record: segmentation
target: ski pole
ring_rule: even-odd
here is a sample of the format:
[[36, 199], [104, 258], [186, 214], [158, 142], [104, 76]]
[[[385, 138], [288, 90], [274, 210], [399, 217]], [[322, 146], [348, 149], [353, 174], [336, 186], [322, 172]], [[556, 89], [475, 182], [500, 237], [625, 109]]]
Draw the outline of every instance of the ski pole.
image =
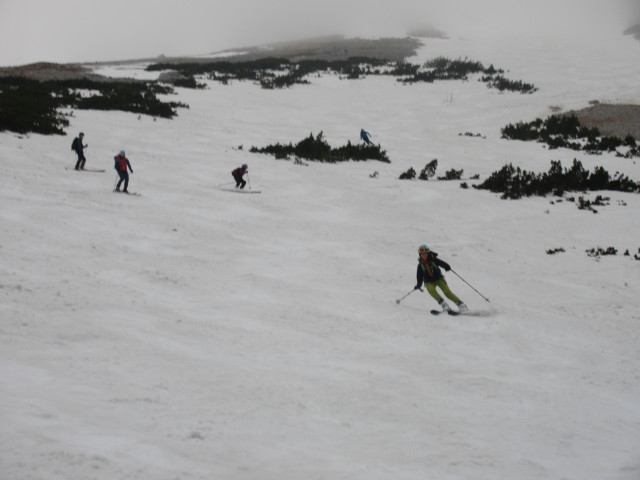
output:
[[[396, 300], [396, 304], [398, 304], [404, 299], [418, 289], [414, 289], [410, 291], [405, 295], [399, 299]], [[419, 290], [422, 291], [422, 289]]]
[[470, 287], [484, 299], [488, 302], [490, 303], [490, 300], [479, 292], [479, 291], [470, 284], [463, 278], [452, 269], [450, 270], [457, 276], [465, 283]]
[[119, 177], [119, 176], [116, 172], [116, 177], [114, 183], [113, 191], [115, 192], [116, 190], [117, 184]]
[[247, 171], [247, 177], [249, 188], [250, 189], [251, 189], [251, 185], [249, 173]]

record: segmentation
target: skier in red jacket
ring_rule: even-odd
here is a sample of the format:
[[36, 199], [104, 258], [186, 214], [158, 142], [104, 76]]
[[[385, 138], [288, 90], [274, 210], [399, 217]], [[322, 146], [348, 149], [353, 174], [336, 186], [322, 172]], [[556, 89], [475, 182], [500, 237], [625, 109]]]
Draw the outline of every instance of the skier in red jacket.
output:
[[117, 184], [115, 191], [120, 191], [120, 186], [124, 180], [124, 189], [122, 190], [124, 193], [128, 193], [129, 174], [127, 168], [133, 173], [129, 160], [126, 158], [124, 150], [121, 150], [114, 158], [114, 167], [118, 174], [120, 178]]

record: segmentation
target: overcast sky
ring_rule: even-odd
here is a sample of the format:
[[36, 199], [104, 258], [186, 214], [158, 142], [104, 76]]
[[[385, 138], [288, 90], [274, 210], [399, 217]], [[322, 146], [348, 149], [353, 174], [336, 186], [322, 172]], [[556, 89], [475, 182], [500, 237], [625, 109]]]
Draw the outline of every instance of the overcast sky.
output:
[[[83, 62], [154, 57], [160, 55], [204, 54], [225, 49], [330, 34], [344, 34], [350, 36], [379, 36], [402, 35], [415, 26], [431, 25], [450, 34], [459, 34], [466, 31], [491, 35], [533, 34], [556, 35], [583, 34], [590, 29], [604, 28], [622, 31], [633, 23], [632, 18], [640, 19], [638, 11], [639, 0], [298, 0], [0, 0], [0, 66], [19, 65], [38, 61], [67, 62]], [[636, 17], [629, 13], [630, 9], [636, 9]]]

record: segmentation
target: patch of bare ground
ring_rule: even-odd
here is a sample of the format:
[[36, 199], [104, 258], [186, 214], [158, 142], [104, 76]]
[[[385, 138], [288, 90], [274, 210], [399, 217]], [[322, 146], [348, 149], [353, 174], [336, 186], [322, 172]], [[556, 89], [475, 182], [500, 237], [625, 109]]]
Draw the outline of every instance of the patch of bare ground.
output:
[[594, 101], [591, 106], [580, 110], [567, 112], [567, 114], [575, 114], [582, 125], [593, 128], [597, 127], [601, 134], [608, 136], [613, 136], [624, 139], [628, 134], [640, 140], [640, 105], [622, 104], [617, 105], [601, 103]]

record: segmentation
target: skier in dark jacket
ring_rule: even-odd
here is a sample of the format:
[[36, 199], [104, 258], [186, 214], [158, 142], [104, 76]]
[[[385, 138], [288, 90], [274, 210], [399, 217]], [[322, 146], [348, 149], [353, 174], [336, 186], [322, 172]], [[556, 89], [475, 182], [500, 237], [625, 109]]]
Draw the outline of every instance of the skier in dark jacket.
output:
[[117, 172], [120, 178], [117, 184], [115, 191], [120, 191], [120, 186], [124, 180], [124, 189], [122, 190], [124, 193], [128, 193], [129, 174], [127, 168], [133, 173], [130, 162], [125, 155], [125, 151], [121, 150], [114, 158], [114, 168]]
[[78, 159], [75, 166], [75, 170], [83, 170], [86, 160], [85, 156], [83, 152], [84, 148], [88, 147], [88, 145], [83, 145], [84, 132], [80, 132], [78, 137], [75, 138], [72, 143], [72, 150], [76, 152]]
[[370, 137], [370, 133], [369, 133], [363, 129], [361, 129], [360, 136], [361, 139], [368, 145], [373, 145], [369, 137]]
[[248, 172], [248, 168], [247, 164], [243, 164], [242, 166], [237, 168], [232, 171], [232, 174], [236, 183], [236, 188], [244, 189], [246, 182], [243, 178], [244, 175]]
[[450, 308], [446, 301], [437, 292], [436, 287], [439, 287], [447, 298], [456, 303], [460, 311], [465, 311], [469, 308], [452, 292], [448, 286], [440, 268], [444, 268], [445, 272], [451, 270], [450, 265], [439, 258], [437, 253], [430, 250], [427, 245], [421, 245], [418, 250], [419, 252], [419, 261], [417, 269], [417, 284], [414, 289], [421, 289], [423, 283], [428, 293], [439, 303], [444, 312], [450, 310]]

